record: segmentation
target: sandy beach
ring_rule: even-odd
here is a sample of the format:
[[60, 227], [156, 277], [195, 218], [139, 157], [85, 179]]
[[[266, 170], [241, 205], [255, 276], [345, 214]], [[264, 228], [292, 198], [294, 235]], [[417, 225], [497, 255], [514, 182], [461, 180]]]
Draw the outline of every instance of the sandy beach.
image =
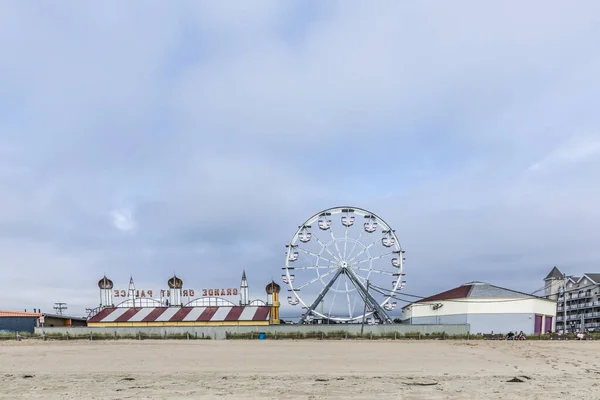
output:
[[[148, 341], [82, 341], [58, 342], [27, 341], [0, 343], [0, 398], [5, 399], [321, 399], [372, 399], [377, 397], [400, 399], [523, 399], [573, 398], [600, 399], [600, 342], [408, 341]], [[523, 382], [506, 382], [514, 378]]]

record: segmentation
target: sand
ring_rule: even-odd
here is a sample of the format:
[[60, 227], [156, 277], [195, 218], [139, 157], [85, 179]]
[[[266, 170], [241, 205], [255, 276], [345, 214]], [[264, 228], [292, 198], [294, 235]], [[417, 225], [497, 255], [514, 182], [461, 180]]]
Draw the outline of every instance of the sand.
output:
[[[435, 341], [128, 341], [90, 341], [46, 342], [31, 340], [0, 343], [0, 399], [349, 399], [542, 399], [573, 398], [600, 399], [600, 341], [577, 342]], [[517, 377], [521, 382], [506, 382]]]

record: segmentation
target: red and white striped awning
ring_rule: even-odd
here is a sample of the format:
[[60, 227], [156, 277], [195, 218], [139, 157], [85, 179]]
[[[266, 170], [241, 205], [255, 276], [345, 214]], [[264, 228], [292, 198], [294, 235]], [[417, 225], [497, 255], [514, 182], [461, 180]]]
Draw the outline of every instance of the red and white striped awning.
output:
[[211, 307], [168, 307], [120, 308], [105, 308], [87, 321], [91, 323], [126, 322], [207, 322], [232, 321], [265, 321], [269, 320], [270, 306], [213, 306]]

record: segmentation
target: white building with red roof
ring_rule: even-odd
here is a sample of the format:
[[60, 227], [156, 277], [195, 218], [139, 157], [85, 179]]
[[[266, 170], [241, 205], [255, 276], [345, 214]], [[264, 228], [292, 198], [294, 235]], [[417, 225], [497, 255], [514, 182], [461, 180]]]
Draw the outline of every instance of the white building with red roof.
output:
[[484, 334], [493, 333], [523, 332], [527, 335], [550, 332], [555, 330], [556, 309], [556, 301], [496, 286], [482, 282], [471, 282], [460, 286], [417, 301], [406, 306], [402, 309], [403, 315], [403, 323], [416, 324], [469, 324], [471, 334], [480, 333]]

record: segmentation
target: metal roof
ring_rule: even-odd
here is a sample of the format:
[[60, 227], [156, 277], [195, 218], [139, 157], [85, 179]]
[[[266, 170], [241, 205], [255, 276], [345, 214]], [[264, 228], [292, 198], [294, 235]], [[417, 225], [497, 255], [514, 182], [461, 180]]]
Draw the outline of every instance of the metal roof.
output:
[[467, 299], [492, 299], [494, 298], [509, 299], [529, 298], [547, 300], [544, 298], [538, 297], [534, 295], [524, 293], [513, 290], [500, 287], [483, 282], [474, 281], [446, 291], [434, 295], [417, 301], [415, 303], [450, 300]]
[[525, 298], [535, 298], [535, 296], [512, 290], [496, 286], [486, 283], [480, 284], [473, 285], [468, 297], [471, 298], [479, 298], [483, 299], [490, 298], [506, 298], [510, 299]]
[[55, 314], [43, 313], [44, 317], [50, 318], [63, 319], [80, 320], [84, 321], [88, 319], [85, 317], [78, 317], [66, 315], [59, 314]]
[[560, 271], [555, 265], [548, 275], [543, 279], [546, 280], [556, 278], [563, 278], [563, 274]]
[[587, 276], [590, 279], [596, 283], [600, 283], [600, 273], [587, 273], [583, 275]]

